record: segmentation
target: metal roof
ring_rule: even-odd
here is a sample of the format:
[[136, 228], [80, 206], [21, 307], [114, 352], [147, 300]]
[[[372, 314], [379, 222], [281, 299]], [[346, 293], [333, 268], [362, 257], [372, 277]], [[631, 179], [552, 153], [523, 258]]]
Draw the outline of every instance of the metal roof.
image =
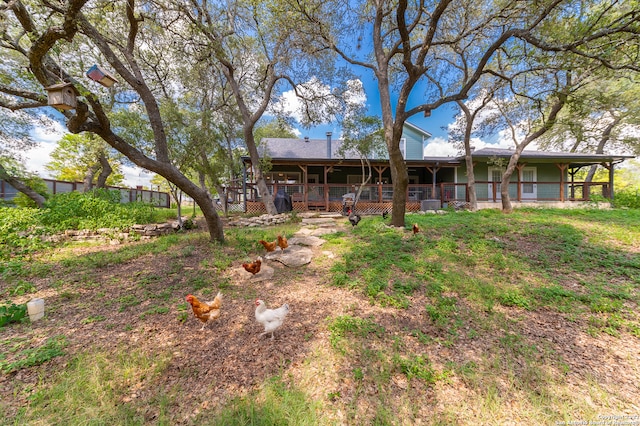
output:
[[[270, 158], [288, 162], [298, 160], [304, 160], [308, 162], [337, 162], [353, 160], [359, 161], [361, 157], [354, 151], [348, 152], [344, 158], [337, 153], [342, 143], [342, 139], [323, 139], [265, 138], [259, 143], [258, 150], [260, 156], [268, 155]], [[521, 160], [534, 160], [540, 163], [567, 163], [576, 166], [595, 164], [606, 162], [620, 162], [635, 156], [631, 155], [593, 154], [541, 151], [530, 151], [524, 150], [520, 156]], [[490, 148], [486, 147], [472, 152], [472, 157], [476, 159], [487, 158], [509, 158], [514, 154], [514, 149]], [[424, 163], [456, 166], [465, 161], [465, 157], [462, 155], [454, 157], [425, 157], [421, 160], [407, 160], [406, 163]], [[372, 163], [388, 162], [383, 159], [371, 159]], [[330, 140], [330, 150], [328, 145]]]
[[[576, 164], [595, 164], [603, 162], [619, 162], [629, 158], [634, 158], [634, 155], [593, 154], [558, 152], [536, 151], [530, 151], [524, 150], [519, 157], [522, 159], [534, 159], [538, 162], [562, 162]], [[515, 151], [511, 149], [495, 148], [483, 148], [472, 152], [472, 158], [489, 158], [493, 157], [502, 158], [510, 158]], [[458, 158], [464, 159], [464, 155]]]

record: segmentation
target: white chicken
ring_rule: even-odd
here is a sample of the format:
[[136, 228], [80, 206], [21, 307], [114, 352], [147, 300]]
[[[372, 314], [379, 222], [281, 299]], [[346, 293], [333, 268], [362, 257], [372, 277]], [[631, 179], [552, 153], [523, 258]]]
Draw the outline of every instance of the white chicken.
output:
[[262, 336], [271, 333], [271, 339], [274, 339], [274, 331], [281, 327], [289, 311], [289, 305], [286, 303], [279, 308], [275, 309], [268, 309], [264, 301], [259, 299], [255, 300], [255, 313], [256, 320], [265, 326], [265, 331], [259, 335]]

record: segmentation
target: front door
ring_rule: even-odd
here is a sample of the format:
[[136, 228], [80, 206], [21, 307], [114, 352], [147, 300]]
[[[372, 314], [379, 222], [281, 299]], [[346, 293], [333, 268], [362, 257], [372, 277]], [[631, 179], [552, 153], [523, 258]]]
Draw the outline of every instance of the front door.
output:
[[[501, 200], [501, 183], [503, 171], [501, 168], [489, 168], [489, 172], [488, 175], [489, 179], [488, 192], [488, 200]], [[495, 189], [495, 199], [494, 196], [494, 187]]]
[[527, 200], [537, 199], [537, 173], [535, 167], [526, 167], [522, 169], [521, 176], [521, 195], [522, 199]]

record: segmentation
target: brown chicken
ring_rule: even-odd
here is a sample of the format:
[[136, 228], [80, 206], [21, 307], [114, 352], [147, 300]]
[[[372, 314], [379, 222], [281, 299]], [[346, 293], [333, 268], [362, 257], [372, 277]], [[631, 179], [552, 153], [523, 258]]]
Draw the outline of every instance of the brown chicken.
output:
[[283, 252], [288, 246], [288, 242], [286, 236], [280, 235], [278, 235], [277, 238], [277, 244], [281, 249]]
[[414, 223], [412, 229], [413, 234], [415, 235], [420, 231], [419, 227], [417, 223]]
[[222, 293], [219, 291], [213, 301], [207, 302], [201, 302], [194, 296], [190, 294], [186, 296], [186, 301], [191, 304], [194, 316], [196, 316], [203, 324], [201, 330], [203, 330], [207, 322], [215, 320], [219, 318], [221, 313], [220, 309], [222, 302]]
[[261, 265], [261, 259], [259, 258], [252, 263], [243, 263], [242, 265], [244, 269], [254, 275], [258, 273], [260, 271]]
[[267, 252], [274, 252], [277, 246], [277, 241], [270, 242], [263, 240], [259, 240], [259, 243], [263, 245]]

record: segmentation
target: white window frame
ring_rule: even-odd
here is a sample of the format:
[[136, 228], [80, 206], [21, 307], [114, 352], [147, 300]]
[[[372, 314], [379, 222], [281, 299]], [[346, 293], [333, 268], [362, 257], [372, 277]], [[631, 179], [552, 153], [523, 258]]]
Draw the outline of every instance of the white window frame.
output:
[[[521, 191], [521, 199], [537, 199], [537, 167], [523, 167], [520, 173]], [[532, 172], [532, 181], [524, 181], [524, 175], [525, 171]], [[531, 191], [525, 192], [525, 185], [531, 185]]]

